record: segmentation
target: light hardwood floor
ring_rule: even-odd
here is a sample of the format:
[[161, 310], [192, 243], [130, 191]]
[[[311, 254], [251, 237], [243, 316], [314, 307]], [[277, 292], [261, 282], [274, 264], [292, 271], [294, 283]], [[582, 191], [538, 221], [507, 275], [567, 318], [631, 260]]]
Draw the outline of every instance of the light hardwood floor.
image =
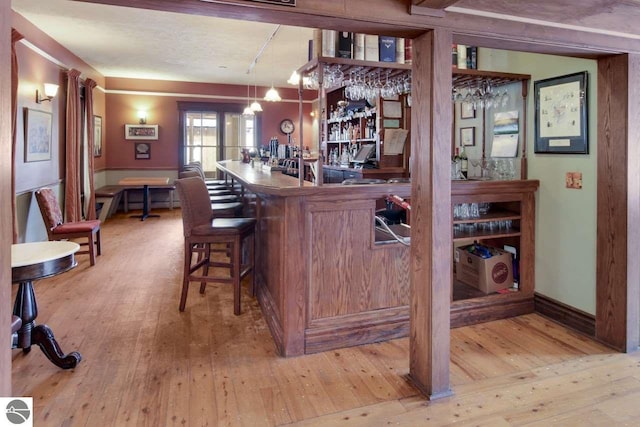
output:
[[84, 358], [76, 369], [64, 372], [50, 363], [37, 347], [25, 356], [20, 350], [13, 350], [13, 396], [34, 396], [36, 426], [194, 426], [351, 425], [366, 426], [389, 425], [472, 425], [485, 426], [534, 425], [538, 426], [637, 425], [640, 417], [640, 355], [621, 355], [535, 314], [451, 331], [451, 380], [455, 396], [435, 402], [426, 402], [408, 382], [408, 339], [403, 339], [288, 359], [279, 358], [256, 301], [243, 292], [243, 315], [234, 317], [230, 285], [209, 285], [203, 297], [193, 285], [183, 314], [178, 311], [182, 255], [182, 228], [179, 210], [164, 210], [161, 217], [142, 222], [120, 215], [103, 225], [103, 254], [91, 268], [85, 255], [79, 257], [79, 266], [66, 274], [36, 282], [40, 322], [51, 326], [64, 351], [78, 350]]

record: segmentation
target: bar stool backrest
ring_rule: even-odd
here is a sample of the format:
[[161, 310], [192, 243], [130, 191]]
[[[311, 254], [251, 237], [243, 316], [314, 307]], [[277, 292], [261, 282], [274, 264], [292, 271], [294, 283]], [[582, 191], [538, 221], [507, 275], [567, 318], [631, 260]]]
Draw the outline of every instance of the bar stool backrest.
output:
[[210, 223], [212, 219], [212, 214], [211, 203], [206, 185], [201, 178], [193, 177], [180, 179], [175, 181], [176, 186], [180, 199], [182, 211], [183, 227], [185, 237], [190, 237], [194, 227]]

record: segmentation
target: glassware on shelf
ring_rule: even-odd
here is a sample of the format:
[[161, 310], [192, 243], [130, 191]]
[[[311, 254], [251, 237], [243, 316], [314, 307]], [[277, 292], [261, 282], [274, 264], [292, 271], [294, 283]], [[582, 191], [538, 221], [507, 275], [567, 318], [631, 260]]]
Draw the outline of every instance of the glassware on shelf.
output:
[[491, 204], [486, 202], [483, 202], [478, 204], [478, 208], [480, 216], [481, 215], [486, 215], [490, 209]]

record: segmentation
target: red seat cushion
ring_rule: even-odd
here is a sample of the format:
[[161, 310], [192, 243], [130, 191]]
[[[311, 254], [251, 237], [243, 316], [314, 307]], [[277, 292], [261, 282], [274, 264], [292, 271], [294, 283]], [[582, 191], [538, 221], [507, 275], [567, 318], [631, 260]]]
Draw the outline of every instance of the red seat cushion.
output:
[[53, 234], [60, 234], [75, 233], [88, 232], [92, 231], [100, 226], [100, 220], [88, 220], [86, 221], [74, 222], [70, 222], [62, 224], [56, 227], [52, 230]]

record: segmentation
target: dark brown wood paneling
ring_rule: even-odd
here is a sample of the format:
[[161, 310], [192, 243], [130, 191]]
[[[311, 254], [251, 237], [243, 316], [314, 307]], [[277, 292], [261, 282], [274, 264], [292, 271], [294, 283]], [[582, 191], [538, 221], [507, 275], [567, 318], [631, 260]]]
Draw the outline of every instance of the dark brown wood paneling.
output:
[[640, 159], [640, 108], [636, 100], [640, 94], [640, 62], [637, 55], [621, 55], [598, 60], [598, 154], [596, 290], [596, 338], [621, 351], [634, 351], [638, 349], [639, 333], [639, 306], [640, 268], [637, 259], [640, 248], [640, 210], [637, 202], [640, 192], [640, 170], [638, 166]]
[[318, 319], [334, 317], [400, 306], [407, 306], [409, 301], [408, 258], [408, 249], [397, 245], [386, 245], [381, 248], [376, 248], [373, 243], [373, 218], [376, 200], [333, 203], [311, 203], [308, 208], [309, 240], [311, 246], [308, 258], [311, 264], [308, 291], [308, 323]]
[[412, 173], [412, 208], [411, 281], [410, 376], [417, 387], [431, 399], [447, 396], [451, 394], [449, 378], [449, 338], [451, 275], [452, 256], [451, 249], [451, 213], [450, 146], [452, 113], [450, 105], [452, 71], [451, 66], [451, 48], [452, 40], [450, 31], [437, 30], [414, 39], [414, 56], [412, 76], [412, 127], [411, 131]]
[[631, 352], [637, 350], [640, 346], [640, 263], [637, 256], [640, 252], [640, 170], [640, 104], [638, 100], [640, 96], [640, 54], [628, 55], [629, 82], [627, 92], [629, 102], [626, 123], [628, 131], [627, 163], [628, 167], [627, 174], [627, 198], [628, 202], [627, 213], [628, 226], [627, 231], [627, 281], [626, 332], [627, 342], [626, 349]]
[[304, 333], [306, 322], [305, 299], [306, 294], [308, 261], [305, 257], [309, 242], [305, 241], [304, 197], [291, 197], [284, 200], [286, 216], [283, 226], [283, 244], [286, 249], [283, 253], [283, 262], [286, 267], [283, 266], [283, 282], [281, 283], [283, 308], [282, 307], [283, 339], [284, 356], [300, 355], [304, 354]]
[[535, 293], [534, 297], [535, 311], [561, 324], [593, 337], [595, 336], [595, 316], [582, 311], [541, 294]]
[[265, 321], [266, 322], [279, 354], [284, 356], [285, 350], [283, 346], [284, 342], [284, 333], [282, 327], [282, 322], [275, 302], [268, 288], [264, 286], [258, 286], [257, 291], [257, 298], [260, 304]]
[[284, 198], [266, 196], [261, 198], [260, 217], [258, 220], [258, 237], [257, 241], [258, 245], [257, 252], [259, 255], [259, 274], [267, 287], [273, 300], [279, 319], [283, 319], [283, 296], [281, 292], [281, 284], [284, 278], [284, 271], [285, 261], [283, 258], [283, 251], [277, 250], [270, 250], [270, 248], [282, 248], [284, 235], [285, 213]]
[[10, 58], [11, 46], [11, 0], [0, 0], [0, 150], [3, 154], [0, 158], [0, 199], [4, 201], [0, 205], [0, 269], [0, 331], [4, 331], [0, 336], [0, 396], [11, 396], [11, 347], [10, 343], [11, 295], [11, 243], [13, 239], [12, 218], [11, 205], [10, 201], [13, 196], [11, 189], [11, 178], [12, 174], [11, 157], [11, 62]]
[[305, 354], [375, 342], [408, 336], [409, 326], [409, 311], [408, 304], [404, 306], [359, 313], [343, 316], [324, 319], [313, 322], [313, 328], [307, 329], [305, 336], [306, 345]]
[[534, 312], [534, 304], [532, 296], [527, 296], [522, 293], [518, 293], [518, 296], [510, 295], [494, 295], [487, 297], [477, 298], [470, 300], [457, 301], [451, 305], [451, 328], [455, 328], [512, 317], [518, 316]]

